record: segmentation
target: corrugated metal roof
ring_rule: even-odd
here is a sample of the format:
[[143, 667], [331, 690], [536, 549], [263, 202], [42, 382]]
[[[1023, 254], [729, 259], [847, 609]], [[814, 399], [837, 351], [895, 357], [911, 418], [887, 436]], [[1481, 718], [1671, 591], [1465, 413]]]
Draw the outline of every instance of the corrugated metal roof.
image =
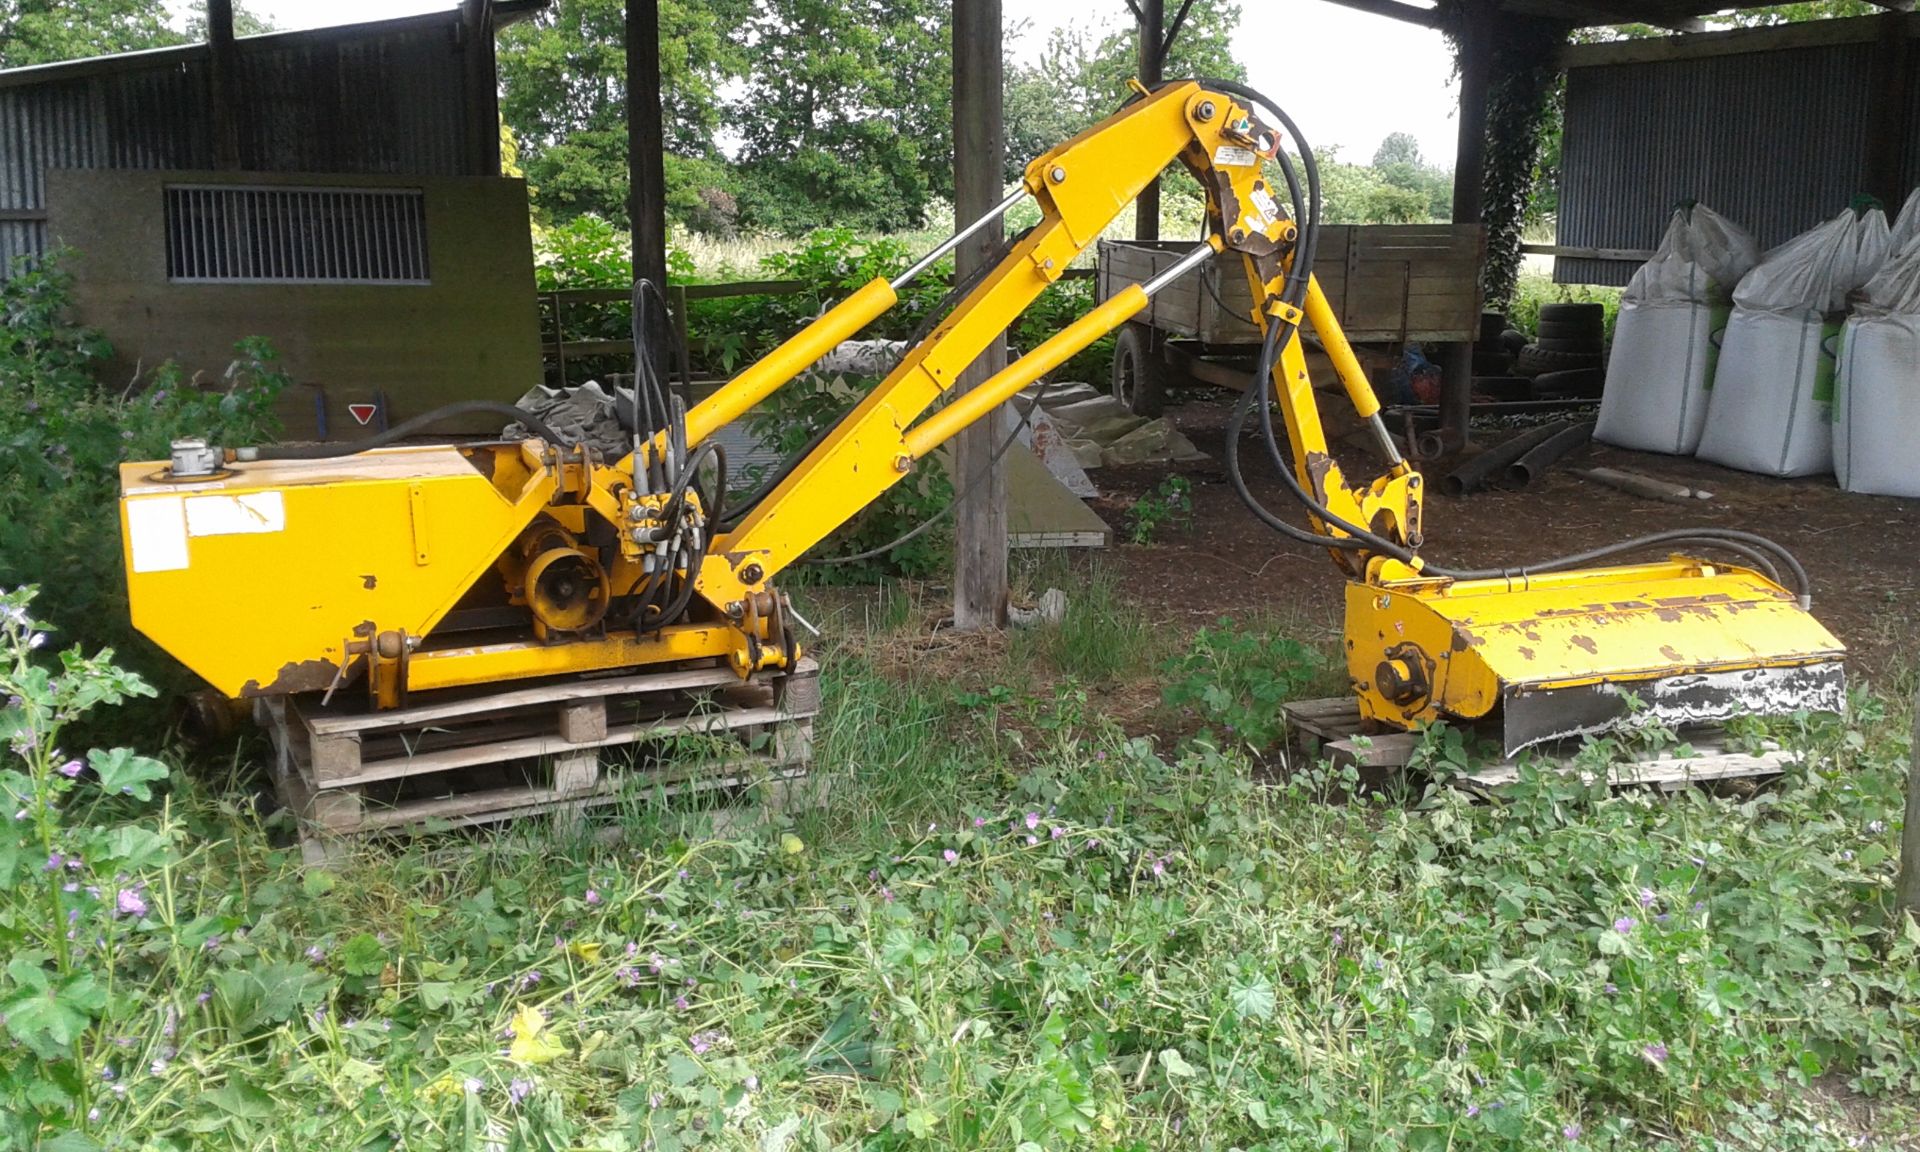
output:
[[[1648, 250], [1656, 245], [1676, 202], [1693, 198], [1748, 228], [1764, 248], [1777, 244], [1844, 209], [1860, 188], [1867, 147], [1868, 78], [1874, 47], [1860, 43], [1683, 60], [1574, 68], [1568, 74], [1559, 194], [1558, 245]], [[1631, 263], [1558, 257], [1554, 277], [1564, 283], [1625, 284], [1635, 266]]]
[[[237, 42], [236, 88], [242, 94], [237, 122], [240, 167], [251, 171], [455, 175], [475, 173], [485, 159], [468, 157], [458, 11], [343, 28], [243, 38]], [[44, 210], [44, 174], [54, 168], [208, 169], [216, 166], [207, 109], [208, 55], [203, 44], [0, 72], [0, 276], [17, 256], [41, 253], [47, 244], [44, 219], [21, 218]]]

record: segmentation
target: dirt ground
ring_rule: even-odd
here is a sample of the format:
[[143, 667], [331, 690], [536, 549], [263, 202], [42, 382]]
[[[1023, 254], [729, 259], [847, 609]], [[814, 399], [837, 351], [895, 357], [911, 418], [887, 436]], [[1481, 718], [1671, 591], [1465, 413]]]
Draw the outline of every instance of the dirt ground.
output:
[[[1708, 526], [1745, 529], [1772, 537], [1796, 553], [1814, 581], [1815, 614], [1849, 646], [1853, 674], [1875, 679], [1912, 661], [1920, 623], [1920, 501], [1842, 493], [1831, 477], [1797, 480], [1758, 477], [1691, 459], [1642, 454], [1595, 444], [1527, 491], [1486, 491], [1454, 500], [1429, 487], [1424, 554], [1449, 564], [1478, 567], [1525, 563], [1663, 529]], [[1208, 463], [1104, 468], [1091, 473], [1104, 495], [1093, 505], [1122, 538], [1131, 505], [1176, 471], [1191, 480], [1195, 518], [1191, 531], [1163, 527], [1149, 545], [1118, 544], [1106, 557], [1130, 597], [1165, 623], [1196, 627], [1222, 615], [1282, 614], [1333, 637], [1339, 633], [1344, 580], [1325, 553], [1294, 544], [1262, 525], [1239, 502], [1228, 482], [1222, 449], [1230, 402], [1221, 392], [1183, 392], [1167, 417], [1213, 459]], [[1571, 475], [1567, 465], [1623, 467], [1709, 491], [1714, 498], [1685, 507], [1638, 497]], [[1243, 453], [1251, 488], [1270, 509], [1304, 522], [1261, 455]], [[1510, 433], [1491, 429], [1483, 435], [1489, 444]], [[1430, 480], [1448, 469], [1429, 468]]]

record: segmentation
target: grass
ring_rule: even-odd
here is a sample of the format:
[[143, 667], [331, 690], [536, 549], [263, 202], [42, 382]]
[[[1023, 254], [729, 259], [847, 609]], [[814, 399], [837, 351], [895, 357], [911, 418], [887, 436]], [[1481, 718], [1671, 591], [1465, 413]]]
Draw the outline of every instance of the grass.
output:
[[[1222, 627], [1198, 646], [1144, 632], [1107, 573], [1050, 562], [1029, 580], [1069, 591], [1068, 628], [967, 648], [928, 635], [933, 593], [898, 589], [870, 601], [810, 596], [809, 616], [842, 641], [827, 653], [816, 762], [833, 786], [829, 807], [715, 837], [708, 815], [630, 800], [599, 827], [530, 820], [500, 831], [361, 846], [328, 872], [301, 869], [280, 821], [243, 802], [257, 752], [179, 772], [157, 808], [115, 799], [71, 810], [70, 824], [149, 829], [165, 850], [101, 867], [138, 873], [149, 911], [86, 921], [102, 941], [81, 958], [114, 992], [76, 1042], [47, 1056], [0, 1048], [0, 1149], [30, 1149], [75, 1121], [88, 1135], [61, 1148], [944, 1149], [1755, 1149], [1887, 1147], [1914, 1134], [1911, 1096], [1920, 1086], [1920, 933], [1900, 927], [1887, 903], [1907, 735], [1900, 707], [1863, 694], [1851, 726], [1812, 720], [1777, 727], [1809, 760], [1778, 787], [1744, 799], [1621, 794], [1531, 774], [1496, 806], [1438, 787], [1402, 806], [1355, 794], [1325, 770], [1267, 788], [1225, 741], [1172, 750], [1129, 736], [1088, 704], [1093, 679], [1151, 681], [1166, 662], [1205, 647], [1245, 668], [1289, 639], [1282, 631]], [[33, 875], [9, 870], [0, 923], [33, 921]], [[1834, 1098], [1844, 1088], [1880, 1101], [1872, 1125]]]

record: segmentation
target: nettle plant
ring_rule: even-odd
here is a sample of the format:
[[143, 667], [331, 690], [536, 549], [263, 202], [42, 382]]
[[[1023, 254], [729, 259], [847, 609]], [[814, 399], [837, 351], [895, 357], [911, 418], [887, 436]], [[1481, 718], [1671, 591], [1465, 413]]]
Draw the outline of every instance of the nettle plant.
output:
[[[0, 950], [8, 957], [0, 976], [0, 1015], [12, 1044], [0, 1048], [0, 1113], [30, 1120], [25, 1132], [57, 1133], [88, 1127], [118, 1091], [98, 1025], [119, 1012], [130, 986], [117, 980], [123, 958], [140, 951], [139, 930], [159, 900], [148, 880], [170, 853], [170, 835], [112, 817], [129, 802], [151, 801], [153, 786], [169, 775], [163, 763], [122, 748], [76, 752], [61, 745], [79, 719], [94, 708], [154, 694], [142, 679], [115, 666], [111, 649], [87, 657], [77, 648], [59, 654], [56, 668], [45, 657], [47, 626], [31, 614], [34, 591], [22, 589], [0, 595], [0, 735], [7, 761], [0, 780]], [[0, 1134], [0, 1148], [24, 1133]]]

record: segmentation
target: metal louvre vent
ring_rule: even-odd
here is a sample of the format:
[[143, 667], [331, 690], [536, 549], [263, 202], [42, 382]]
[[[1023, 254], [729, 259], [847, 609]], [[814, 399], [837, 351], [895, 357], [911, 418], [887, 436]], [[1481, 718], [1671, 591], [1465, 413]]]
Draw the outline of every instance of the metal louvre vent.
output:
[[167, 271], [170, 281], [190, 283], [334, 283], [420, 285], [430, 283], [423, 192], [417, 189], [373, 189], [216, 185], [172, 185], [165, 188], [167, 221]]

